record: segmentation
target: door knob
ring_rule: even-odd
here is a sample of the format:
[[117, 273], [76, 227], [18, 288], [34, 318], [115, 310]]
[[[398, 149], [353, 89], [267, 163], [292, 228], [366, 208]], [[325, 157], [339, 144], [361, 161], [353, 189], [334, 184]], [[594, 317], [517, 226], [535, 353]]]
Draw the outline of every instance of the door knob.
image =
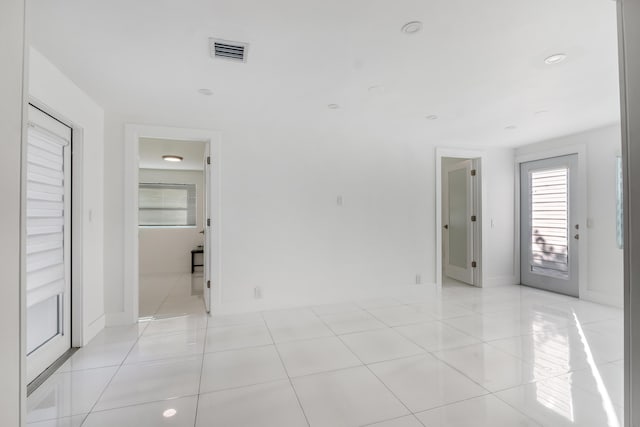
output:
[[573, 237], [577, 240], [579, 240], [579, 234], [577, 234]]
[[449, 228], [448, 224], [446, 224], [442, 227], [445, 229], [448, 229]]

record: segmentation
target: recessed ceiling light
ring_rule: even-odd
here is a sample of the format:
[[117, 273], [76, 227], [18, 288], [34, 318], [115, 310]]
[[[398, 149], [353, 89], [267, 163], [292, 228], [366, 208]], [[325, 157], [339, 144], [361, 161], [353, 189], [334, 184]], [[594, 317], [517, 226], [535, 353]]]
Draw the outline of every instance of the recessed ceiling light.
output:
[[518, 127], [514, 125], [510, 125], [510, 126], [505, 127], [505, 130], [516, 130], [517, 128]]
[[375, 86], [371, 86], [368, 88], [368, 92], [372, 94], [380, 94], [384, 92], [385, 91], [385, 87], [381, 85], [373, 85]]
[[163, 412], [163, 417], [168, 418], [170, 418], [176, 415], [178, 411], [172, 408], [170, 409], [168, 409]]
[[540, 116], [538, 115], [543, 115], [549, 113], [549, 111], [547, 110], [538, 110], [540, 111], [537, 111], [533, 114]]
[[558, 64], [559, 63], [564, 61], [567, 57], [567, 55], [562, 53], [557, 53], [559, 54], [555, 54], [548, 57], [544, 60], [545, 64], [550, 65]]
[[328, 107], [330, 109], [338, 109], [341, 107], [337, 104], [329, 104]]
[[175, 155], [163, 155], [162, 157], [165, 161], [172, 162], [179, 162], [183, 161], [183, 157]]
[[214, 93], [213, 92], [211, 89], [205, 88], [201, 88], [203, 89], [199, 89], [198, 92], [199, 93], [206, 96], [210, 96]]
[[421, 30], [423, 26], [422, 22], [418, 21], [411, 21], [402, 26], [401, 31], [406, 34], [413, 34], [417, 33]]
[[430, 115], [426, 116], [426, 119], [429, 120], [434, 121], [432, 120], [437, 120], [438, 118], [438, 116], [436, 115]]

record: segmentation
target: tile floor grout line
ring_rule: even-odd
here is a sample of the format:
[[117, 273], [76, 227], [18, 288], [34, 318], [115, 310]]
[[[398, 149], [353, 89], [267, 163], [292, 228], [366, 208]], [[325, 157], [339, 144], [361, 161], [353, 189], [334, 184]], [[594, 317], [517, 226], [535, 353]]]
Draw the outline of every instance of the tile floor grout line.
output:
[[[135, 340], [133, 344], [112, 376], [96, 400], [87, 414], [80, 427], [84, 424], [96, 407], [113, 381], [124, 365], [124, 363], [131, 353], [141, 338], [142, 334], [138, 333]], [[135, 323], [136, 328], [139, 324], [139, 321]], [[178, 286], [179, 284], [178, 282], [173, 286]], [[143, 330], [146, 330], [147, 325]], [[118, 409], [116, 408], [109, 408], [112, 409]]]
[[298, 403], [300, 409], [304, 417], [308, 427], [312, 426], [311, 425], [303, 406], [297, 391], [290, 376], [283, 359], [273, 337], [273, 335], [267, 321], [266, 320], [263, 312], [260, 312], [263, 322], [270, 336], [277, 354], [279, 358], [284, 371]]
[[[340, 336], [336, 335], [334, 336], [339, 339], [342, 344], [353, 354], [355, 358], [359, 360], [368, 371], [384, 386], [388, 391], [410, 414], [414, 414], [409, 407], [392, 391], [386, 383], [379, 378], [367, 364], [365, 364], [363, 360], [348, 346]], [[320, 321], [324, 323], [323, 320], [318, 317]], [[326, 328], [329, 326], [325, 324]], [[417, 354], [412, 356], [418, 356]], [[381, 420], [376, 422], [382, 422]]]
[[[203, 346], [202, 347], [202, 358], [198, 386], [198, 390], [196, 400], [196, 404], [195, 408], [193, 425], [196, 427], [198, 419], [198, 412], [200, 400], [201, 391], [202, 383], [202, 379], [204, 371], [205, 352], [208, 338], [207, 329], [205, 329]], [[206, 317], [206, 323], [208, 327], [208, 324], [210, 315], [210, 311]], [[205, 310], [206, 313], [206, 307]]]
[[398, 416], [398, 417], [391, 418], [381, 421], [377, 421], [372, 423], [368, 423], [363, 425], [359, 425], [358, 427], [374, 427], [378, 424], [385, 423], [402, 419], [402, 418], [411, 417], [416, 420], [419, 424], [420, 425], [424, 427], [428, 427], [417, 418], [416, 414], [412, 413], [411, 414]]
[[[326, 323], [323, 317], [332, 315], [321, 315], [315, 312], [312, 307], [306, 307], [328, 330], [331, 335], [299, 339], [295, 339], [278, 343], [273, 339], [273, 335], [265, 318], [264, 311], [259, 313], [262, 319], [262, 324], [267, 330], [271, 337], [272, 343], [267, 345], [273, 345], [280, 358], [281, 363], [296, 396], [298, 403], [306, 418], [306, 414], [300, 400], [292, 380], [296, 378], [321, 374], [343, 370], [352, 369], [355, 367], [346, 367], [327, 371], [315, 372], [295, 377], [291, 377], [280, 352], [279, 346], [287, 344], [332, 337], [336, 338], [360, 361], [361, 365], [367, 367], [372, 373], [389, 391], [397, 400], [405, 406], [414, 417], [418, 413], [426, 412], [458, 403], [478, 398], [484, 396], [494, 396], [517, 412], [536, 423], [537, 421], [516, 407], [497, 396], [497, 394], [510, 390], [545, 381], [569, 375], [581, 370], [571, 368], [563, 370], [562, 365], [553, 365], [561, 370], [542, 378], [536, 379], [495, 391], [490, 391], [485, 388], [463, 373], [443, 359], [435, 355], [435, 353], [443, 353], [457, 350], [482, 344], [490, 347], [499, 353], [507, 355], [529, 366], [547, 371], [553, 372], [554, 368], [549, 371], [548, 367], [527, 361], [524, 357], [515, 355], [494, 346], [492, 342], [507, 339], [515, 339], [536, 334], [528, 330], [523, 329], [521, 324], [518, 327], [518, 334], [502, 338], [494, 338], [488, 339], [485, 337], [480, 338], [478, 343], [435, 350], [431, 351], [416, 342], [412, 339], [400, 333], [397, 329], [406, 326], [413, 326], [425, 323], [430, 323], [439, 322], [443, 325], [451, 328], [466, 336], [478, 339], [473, 335], [468, 334], [467, 332], [445, 322], [446, 320], [455, 318], [440, 319], [436, 318], [430, 320], [426, 320], [413, 323], [392, 326], [382, 322], [385, 326], [379, 329], [360, 331], [356, 331], [344, 334], [338, 334]], [[407, 407], [371, 369], [370, 365], [408, 358], [419, 357], [428, 354], [473, 382], [479, 385], [482, 389], [487, 391], [486, 394], [465, 399], [460, 401], [452, 402], [423, 411], [413, 412]], [[387, 359], [367, 364], [362, 361], [345, 342], [342, 337], [347, 335], [373, 331], [383, 330], [388, 328], [425, 351], [417, 354], [391, 359]], [[144, 333], [155, 319], [142, 326], [124, 358], [119, 365], [110, 365], [115, 371], [95, 402], [90, 410], [85, 414], [79, 414], [83, 416], [82, 424], [86, 423], [86, 421], [91, 414], [106, 411], [132, 406], [141, 406], [152, 402], [146, 402], [130, 405], [125, 405], [114, 408], [109, 408], [98, 411], [95, 408], [103, 397], [105, 393], [121, 370], [123, 366], [133, 366], [136, 364], [130, 364], [126, 365], [124, 363], [131, 354], [136, 345], [138, 345], [142, 338], [150, 337]], [[216, 328], [209, 328], [209, 315], [206, 319], [207, 327], [203, 328], [195, 328], [184, 331], [169, 331], [158, 334], [158, 336], [165, 336], [174, 334], [205, 330], [205, 338], [202, 353], [202, 360], [196, 406], [196, 414], [194, 420], [194, 426], [197, 421], [197, 407], [201, 393], [202, 378], [203, 374], [204, 358], [207, 353], [205, 353], [208, 331]], [[456, 317], [470, 317], [474, 316], [485, 317], [496, 315], [497, 312], [477, 312], [473, 311], [470, 315]], [[139, 364], [151, 363], [157, 361], [171, 359], [178, 359], [184, 356], [173, 356], [175, 357], [157, 359], [146, 361], [138, 361]], [[613, 365], [624, 359], [617, 359], [615, 360], [603, 360], [599, 365]], [[265, 347], [266, 345], [246, 347], [223, 350], [214, 353], [241, 350], [248, 348]], [[62, 372], [69, 374], [86, 371], [93, 369], [101, 369], [106, 367], [95, 367], [79, 370]], [[369, 314], [373, 318], [380, 321], [379, 317], [372, 313], [367, 309], [360, 308], [357, 312], [362, 311]], [[583, 323], [586, 325], [593, 323], [610, 321], [616, 318], [610, 318]], [[411, 303], [404, 303], [393, 306], [383, 307], [379, 309], [407, 306], [411, 306]], [[594, 329], [589, 331], [596, 335], [605, 336], [608, 334]], [[567, 327], [557, 328], [552, 328], [552, 330], [561, 331], [570, 329], [571, 325]], [[583, 392], [591, 395], [590, 391], [586, 388], [580, 388]], [[223, 389], [210, 392], [212, 393], [221, 392], [230, 389]], [[224, 325], [223, 327], [244, 326], [242, 325]], [[248, 387], [252, 385], [244, 385], [236, 388]], [[188, 357], [197, 357], [198, 353]], [[167, 301], [168, 295], [163, 302], [163, 304]], [[504, 314], [510, 311], [504, 310]], [[165, 401], [168, 399], [161, 399], [160, 401]], [[72, 418], [78, 415], [71, 415]], [[545, 331], [540, 331], [540, 333], [545, 333]], [[522, 293], [521, 288], [518, 292]], [[589, 369], [585, 367], [583, 370]], [[156, 314], [160, 309], [159, 307]]]
[[125, 360], [127, 359], [133, 349], [140, 339], [140, 335], [139, 334], [133, 344], [125, 356], [122, 361], [118, 366], [108, 382], [96, 400], [87, 414], [87, 417], [82, 421], [81, 427], [86, 421], [92, 413], [98, 404], [113, 381], [124, 365]]

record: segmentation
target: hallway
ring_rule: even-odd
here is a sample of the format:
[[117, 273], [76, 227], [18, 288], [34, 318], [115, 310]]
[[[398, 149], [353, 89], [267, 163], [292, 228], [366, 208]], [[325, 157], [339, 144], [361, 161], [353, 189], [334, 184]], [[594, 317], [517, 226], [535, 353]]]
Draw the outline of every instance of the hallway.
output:
[[420, 298], [400, 296], [286, 310], [207, 317], [200, 296], [192, 291], [190, 274], [163, 279], [167, 298], [148, 310], [156, 310], [136, 327], [106, 328], [90, 344], [80, 350], [28, 398], [28, 423], [38, 427], [159, 426], [312, 426], [447, 427], [468, 426], [621, 426], [623, 410], [623, 345], [622, 310], [519, 286], [483, 289], [451, 284], [440, 291], [425, 292]]

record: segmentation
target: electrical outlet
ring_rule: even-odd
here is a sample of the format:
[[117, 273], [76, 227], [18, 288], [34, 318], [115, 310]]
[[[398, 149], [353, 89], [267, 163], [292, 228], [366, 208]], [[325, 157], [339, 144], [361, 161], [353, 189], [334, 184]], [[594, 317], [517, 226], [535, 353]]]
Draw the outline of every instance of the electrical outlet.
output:
[[261, 299], [262, 297], [262, 289], [259, 287], [255, 287], [254, 290], [254, 298], [257, 299]]
[[337, 206], [343, 206], [343, 198], [340, 194], [338, 197], [337, 195], [337, 201], [336, 199]]
[[415, 280], [416, 285], [418, 285], [422, 283], [421, 276], [420, 274], [417, 274]]

